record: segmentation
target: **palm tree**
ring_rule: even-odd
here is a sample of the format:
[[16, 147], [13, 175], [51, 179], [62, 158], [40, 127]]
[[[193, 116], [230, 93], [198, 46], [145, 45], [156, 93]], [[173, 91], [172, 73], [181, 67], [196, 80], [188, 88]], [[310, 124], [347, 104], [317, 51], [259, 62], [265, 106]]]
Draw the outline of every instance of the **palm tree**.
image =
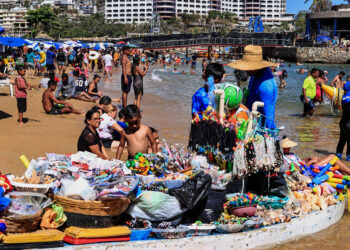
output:
[[[312, 0], [312, 3], [310, 7], [310, 10], [314, 12], [319, 12], [329, 10], [332, 5], [332, 1], [330, 0]], [[310, 0], [305, 0], [305, 4], [306, 3], [310, 2]]]

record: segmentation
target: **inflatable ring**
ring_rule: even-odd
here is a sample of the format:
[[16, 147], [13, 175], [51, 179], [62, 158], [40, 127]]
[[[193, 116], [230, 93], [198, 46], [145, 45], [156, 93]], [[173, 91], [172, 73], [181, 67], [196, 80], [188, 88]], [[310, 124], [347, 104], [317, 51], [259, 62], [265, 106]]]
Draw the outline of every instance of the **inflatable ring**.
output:
[[95, 51], [90, 51], [89, 54], [89, 59], [92, 60], [97, 60], [99, 57], [99, 53]]
[[40, 59], [39, 63], [41, 64], [45, 63], [46, 59], [46, 55], [42, 50], [40, 53]]

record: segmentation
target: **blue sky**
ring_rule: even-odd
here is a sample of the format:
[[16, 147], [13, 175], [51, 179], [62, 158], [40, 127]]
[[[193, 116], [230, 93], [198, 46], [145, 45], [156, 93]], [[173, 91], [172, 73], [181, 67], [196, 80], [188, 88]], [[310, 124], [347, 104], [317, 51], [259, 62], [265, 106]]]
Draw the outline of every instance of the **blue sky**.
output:
[[[312, 0], [309, 1], [311, 2], [307, 4], [303, 3], [306, 1], [304, 0], [287, 0], [287, 13], [297, 13], [301, 10], [303, 10], [308, 9], [311, 4]], [[341, 4], [345, 2], [342, 0], [333, 0], [333, 4]]]

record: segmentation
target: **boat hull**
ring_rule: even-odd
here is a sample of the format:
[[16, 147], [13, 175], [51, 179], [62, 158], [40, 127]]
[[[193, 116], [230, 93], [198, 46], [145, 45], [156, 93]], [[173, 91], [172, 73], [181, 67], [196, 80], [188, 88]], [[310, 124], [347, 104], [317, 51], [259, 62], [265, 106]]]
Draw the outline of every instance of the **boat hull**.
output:
[[[231, 234], [222, 234], [199, 237], [186, 238], [175, 240], [152, 240], [131, 242], [109, 243], [94, 245], [85, 245], [83, 249], [96, 249], [100, 250], [107, 249], [122, 249], [120, 248], [131, 249], [184, 249], [188, 250], [199, 249], [203, 250], [210, 249], [241, 249], [264, 248], [274, 247], [279, 244], [297, 240], [301, 238], [318, 232], [327, 228], [336, 223], [342, 218], [345, 207], [345, 201], [343, 201], [322, 211], [317, 211], [300, 218], [294, 218], [291, 222], [278, 224], [247, 232]], [[82, 249], [78, 246], [70, 246], [69, 249]]]

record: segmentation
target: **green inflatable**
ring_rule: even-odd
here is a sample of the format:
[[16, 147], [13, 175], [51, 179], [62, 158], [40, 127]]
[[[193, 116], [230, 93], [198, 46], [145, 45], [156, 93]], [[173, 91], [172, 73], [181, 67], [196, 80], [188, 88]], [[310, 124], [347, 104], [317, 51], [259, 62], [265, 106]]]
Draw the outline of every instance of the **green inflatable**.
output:
[[[238, 108], [239, 104], [243, 103], [242, 102], [243, 97], [243, 93], [239, 86], [236, 85], [231, 83], [225, 83], [217, 86], [218, 89], [224, 89], [225, 95], [225, 108], [229, 110], [232, 110]], [[217, 107], [219, 106], [219, 102], [220, 98], [221, 97], [217, 96]]]

